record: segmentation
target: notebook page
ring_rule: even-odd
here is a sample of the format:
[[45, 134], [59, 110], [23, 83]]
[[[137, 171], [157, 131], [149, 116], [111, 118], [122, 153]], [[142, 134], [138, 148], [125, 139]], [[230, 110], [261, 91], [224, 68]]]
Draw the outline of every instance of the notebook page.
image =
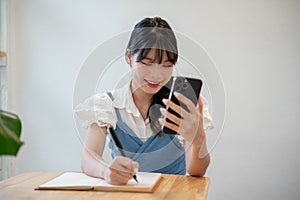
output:
[[161, 177], [161, 173], [153, 173], [141, 172], [137, 172], [136, 174], [138, 182], [138, 183], [133, 179], [129, 180], [127, 184], [125, 185], [113, 185], [109, 184], [104, 181], [99, 183], [95, 185], [95, 187], [100, 186], [102, 186], [111, 187], [112, 189], [117, 188], [126, 188], [130, 187], [137, 188], [149, 188], [153, 187], [160, 178]]
[[63, 174], [39, 186], [39, 188], [74, 188], [79, 188], [82, 186], [87, 186], [92, 187], [99, 182], [104, 182], [102, 179], [91, 177], [83, 173], [77, 172], [67, 172]]

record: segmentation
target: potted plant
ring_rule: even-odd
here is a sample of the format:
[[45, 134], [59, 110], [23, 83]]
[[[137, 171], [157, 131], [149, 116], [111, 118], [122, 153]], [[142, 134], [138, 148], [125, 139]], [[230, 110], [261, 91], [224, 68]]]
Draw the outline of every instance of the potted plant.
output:
[[20, 118], [15, 114], [6, 111], [0, 110], [0, 155], [17, 155], [18, 152], [23, 143], [20, 139], [21, 131], [22, 126]]

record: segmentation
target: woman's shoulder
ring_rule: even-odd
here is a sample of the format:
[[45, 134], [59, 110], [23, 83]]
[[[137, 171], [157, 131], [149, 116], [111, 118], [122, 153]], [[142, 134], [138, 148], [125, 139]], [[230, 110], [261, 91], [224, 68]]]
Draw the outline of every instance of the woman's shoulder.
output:
[[85, 99], [81, 105], [85, 105], [90, 106], [100, 105], [104, 104], [106, 107], [107, 105], [112, 103], [112, 101], [107, 92], [103, 92], [105, 93], [98, 93], [91, 96]]
[[101, 127], [110, 125], [115, 126], [116, 122], [116, 115], [112, 104], [112, 100], [109, 96], [107, 92], [103, 93], [101, 93], [95, 94], [87, 98], [81, 103], [77, 105], [74, 109], [74, 113], [75, 115], [79, 120], [82, 124], [83, 127], [86, 127], [93, 123], [96, 123]]

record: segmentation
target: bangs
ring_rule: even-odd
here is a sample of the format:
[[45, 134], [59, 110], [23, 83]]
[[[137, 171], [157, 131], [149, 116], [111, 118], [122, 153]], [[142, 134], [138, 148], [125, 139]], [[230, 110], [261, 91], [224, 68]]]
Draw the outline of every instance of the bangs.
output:
[[137, 28], [132, 33], [130, 42], [128, 46], [131, 55], [138, 53], [137, 58], [138, 63], [145, 58], [146, 58], [151, 49], [155, 49], [155, 60], [158, 60], [160, 64], [162, 61], [163, 55], [165, 52], [168, 59], [171, 63], [175, 65], [177, 61], [178, 56], [177, 42], [174, 33], [170, 29], [150, 28]]
[[[151, 62], [155, 62], [153, 61], [158, 60], [158, 63], [161, 64], [164, 52], [165, 53], [166, 53], [168, 60], [169, 61], [174, 65], [176, 64], [177, 58], [177, 54], [174, 53], [163, 49], [156, 49], [155, 47], [155, 51], [154, 60], [151, 60]], [[150, 52], [151, 48], [144, 48], [146, 49], [141, 49], [138, 54], [136, 62], [140, 62], [147, 57], [148, 53]]]

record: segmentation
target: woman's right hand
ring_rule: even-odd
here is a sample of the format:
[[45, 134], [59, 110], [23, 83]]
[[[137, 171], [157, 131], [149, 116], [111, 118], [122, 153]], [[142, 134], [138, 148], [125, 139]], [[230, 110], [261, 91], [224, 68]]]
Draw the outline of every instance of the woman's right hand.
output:
[[114, 158], [114, 159], [107, 167], [104, 174], [104, 179], [107, 183], [117, 185], [122, 185], [127, 184], [128, 181], [133, 178], [134, 173], [138, 171], [139, 165], [137, 162], [133, 161], [129, 158], [120, 156], [118, 156]]

